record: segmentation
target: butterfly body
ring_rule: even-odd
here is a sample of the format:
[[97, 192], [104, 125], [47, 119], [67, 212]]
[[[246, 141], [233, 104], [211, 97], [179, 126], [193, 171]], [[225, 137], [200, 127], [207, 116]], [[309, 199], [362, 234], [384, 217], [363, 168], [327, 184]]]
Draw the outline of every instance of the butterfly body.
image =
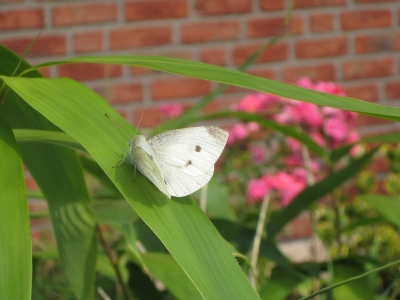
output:
[[214, 165], [221, 153], [226, 143], [228, 136], [226, 131], [216, 127], [210, 126], [201, 126], [168, 131], [154, 137], [147, 141], [144, 135], [134, 136], [130, 141], [130, 148], [128, 154], [131, 163], [135, 165], [139, 171], [149, 179], [158, 189], [169, 197], [173, 196], [182, 197], [192, 193], [208, 183], [212, 176], [214, 171]]

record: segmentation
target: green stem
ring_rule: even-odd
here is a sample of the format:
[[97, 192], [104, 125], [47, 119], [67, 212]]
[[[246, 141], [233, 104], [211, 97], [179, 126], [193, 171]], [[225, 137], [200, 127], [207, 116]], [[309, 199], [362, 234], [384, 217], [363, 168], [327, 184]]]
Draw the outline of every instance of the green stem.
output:
[[251, 257], [251, 267], [252, 271], [250, 274], [249, 278], [251, 283], [255, 290], [257, 290], [257, 280], [258, 278], [257, 265], [262, 234], [264, 226], [270, 198], [268, 194], [264, 196], [264, 197], [260, 211], [259, 219], [257, 224], [256, 233], [254, 239]]
[[103, 247], [106, 253], [109, 258], [117, 277], [117, 279], [122, 289], [122, 291], [126, 300], [131, 300], [131, 297], [128, 289], [124, 281], [123, 280], [121, 273], [119, 269], [117, 260], [116, 259], [106, 241], [98, 224], [96, 225], [96, 229], [99, 239], [99, 240]]
[[343, 285], [359, 279], [361, 279], [371, 274], [385, 269], [393, 266], [397, 264], [400, 264], [400, 260], [397, 260], [393, 262], [380, 267], [364, 273], [360, 275], [356, 276], [353, 277], [335, 284], [328, 287], [322, 289], [317, 292], [313, 293], [308, 296], [304, 297], [298, 300], [304, 300], [311, 299], [317, 295], [321, 294], [336, 288]]

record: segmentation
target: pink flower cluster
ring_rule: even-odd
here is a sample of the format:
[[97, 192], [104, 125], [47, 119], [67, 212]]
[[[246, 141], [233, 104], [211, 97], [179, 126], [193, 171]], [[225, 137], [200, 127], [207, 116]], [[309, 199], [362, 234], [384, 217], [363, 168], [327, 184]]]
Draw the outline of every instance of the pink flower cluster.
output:
[[248, 137], [250, 133], [255, 132], [259, 129], [259, 125], [254, 122], [250, 122], [246, 124], [242, 123], [235, 124], [232, 128], [227, 130], [229, 134], [227, 145], [232, 145], [237, 142], [243, 140]]
[[250, 180], [248, 183], [247, 192], [249, 203], [254, 202], [258, 202], [262, 200], [266, 194], [273, 192], [273, 191], [277, 193], [282, 205], [288, 205], [306, 186], [306, 181], [305, 172], [301, 169], [297, 169], [290, 174], [283, 172], [278, 172], [273, 175], [264, 175], [262, 178]]
[[183, 107], [182, 105], [178, 103], [173, 103], [175, 104], [162, 104], [158, 107], [160, 112], [162, 115], [163, 116], [167, 118], [173, 119], [177, 117], [183, 113]]
[[[272, 104], [279, 109], [279, 113], [272, 117], [276, 122], [287, 125], [300, 127], [318, 144], [323, 147], [336, 148], [346, 144], [356, 142], [359, 138], [358, 134], [355, 130], [355, 121], [357, 114], [352, 112], [337, 109], [328, 107], [320, 107], [315, 104], [300, 102], [294, 100], [256, 93], [245, 97], [233, 109], [249, 112], [257, 112], [270, 108]], [[273, 175], [265, 175], [259, 179], [253, 179], [248, 182], [247, 189], [247, 195], [249, 203], [261, 201], [267, 193], [275, 192], [283, 206], [289, 204], [306, 186], [306, 170], [301, 166], [304, 166], [301, 143], [294, 138], [288, 137], [286, 142], [290, 152], [289, 156], [284, 158], [284, 163], [291, 171], [286, 172], [280, 171]], [[342, 87], [332, 82], [319, 82], [313, 83], [308, 77], [303, 77], [298, 80], [297, 85], [301, 87], [335, 95], [344, 96], [345, 94]], [[256, 146], [252, 148], [252, 155], [254, 163], [260, 163], [264, 162], [266, 155], [266, 151], [260, 146]], [[321, 166], [319, 162], [311, 157], [310, 164], [310, 168], [314, 175], [321, 171]], [[352, 154], [357, 154], [357, 147], [353, 147]]]
[[[329, 146], [332, 148], [336, 148], [348, 143], [356, 142], [359, 138], [357, 132], [354, 130], [356, 113], [328, 107], [321, 107], [313, 104], [285, 99], [281, 112], [275, 116], [274, 120], [281, 124], [294, 125], [299, 125], [313, 138], [315, 142], [322, 146]], [[297, 83], [298, 86], [326, 93], [344, 96], [345, 94], [341, 86], [331, 82], [316, 82], [314, 85], [308, 77], [302, 77]]]
[[267, 94], [261, 93], [255, 93], [245, 96], [239, 103], [232, 106], [232, 110], [237, 111], [242, 111], [254, 113], [259, 112], [268, 108], [269, 108], [270, 104], [274, 103], [279, 100], [279, 97], [274, 95]]

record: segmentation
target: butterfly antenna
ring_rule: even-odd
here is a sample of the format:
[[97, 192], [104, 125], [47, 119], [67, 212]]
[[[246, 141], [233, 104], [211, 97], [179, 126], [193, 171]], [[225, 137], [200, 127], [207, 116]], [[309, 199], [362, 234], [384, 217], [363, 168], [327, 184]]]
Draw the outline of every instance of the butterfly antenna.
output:
[[146, 108], [144, 108], [142, 112], [141, 116], [137, 125], [136, 132], [135, 133], [135, 137], [137, 133], [139, 128], [140, 123], [144, 114]]

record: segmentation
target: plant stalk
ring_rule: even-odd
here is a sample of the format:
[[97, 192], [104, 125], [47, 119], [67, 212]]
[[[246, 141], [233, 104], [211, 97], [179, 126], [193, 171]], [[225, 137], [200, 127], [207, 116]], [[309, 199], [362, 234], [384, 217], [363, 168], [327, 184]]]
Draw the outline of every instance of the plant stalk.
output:
[[250, 272], [249, 277], [250, 282], [255, 290], [257, 290], [257, 282], [258, 276], [257, 265], [260, 245], [266, 217], [269, 202], [270, 198], [269, 194], [268, 194], [264, 196], [264, 197], [261, 208], [256, 230], [256, 236], [255, 234], [253, 245], [251, 257], [251, 264], [252, 272]]
[[126, 300], [131, 300], [131, 297], [128, 288], [123, 280], [121, 273], [119, 269], [117, 259], [116, 259], [106, 241], [98, 224], [96, 224], [96, 229], [99, 239], [99, 240], [103, 247], [106, 253], [109, 258], [113, 268], [117, 276], [117, 279], [122, 289], [122, 291]]
[[318, 291], [300, 299], [298, 300], [306, 300], [311, 299], [317, 295], [321, 294], [336, 288], [340, 286], [365, 277], [373, 273], [378, 272], [382, 270], [400, 263], [400, 260], [397, 260], [393, 262], [380, 267], [364, 273], [360, 275], [356, 276], [353, 277], [335, 284], [328, 287], [326, 287]]

